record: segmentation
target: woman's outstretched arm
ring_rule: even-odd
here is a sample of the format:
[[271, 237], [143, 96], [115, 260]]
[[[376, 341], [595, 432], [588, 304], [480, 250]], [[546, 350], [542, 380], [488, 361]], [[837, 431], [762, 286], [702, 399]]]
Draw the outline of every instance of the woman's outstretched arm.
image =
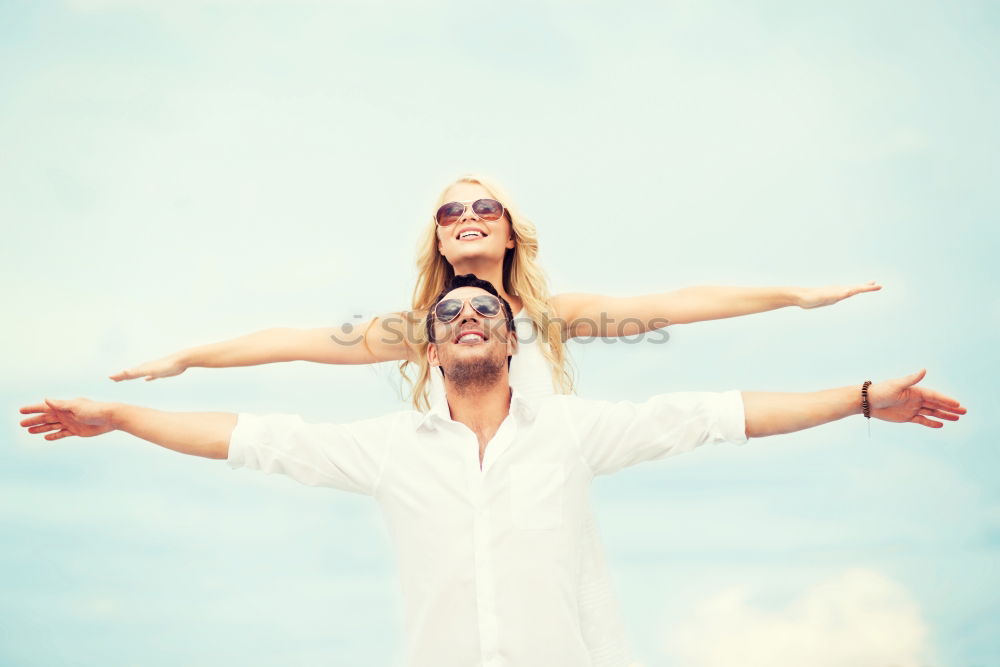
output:
[[378, 317], [363, 325], [307, 329], [281, 328], [268, 329], [221, 342], [189, 348], [121, 371], [109, 377], [113, 380], [118, 381], [142, 378], [149, 380], [177, 375], [192, 367], [204, 367], [213, 368], [247, 366], [300, 360], [332, 364], [363, 364], [412, 359], [415, 336], [414, 328], [422, 319], [421, 313], [395, 313]]
[[811, 288], [791, 287], [746, 287], [696, 286], [664, 293], [630, 297], [616, 297], [593, 294], [567, 293], [554, 296], [551, 302], [569, 337], [587, 336], [612, 337], [631, 335], [662, 328], [670, 324], [678, 324], [733, 317], [768, 311], [789, 306], [812, 308], [833, 304], [860, 293], [877, 291], [882, 288], [873, 281], [862, 285]]

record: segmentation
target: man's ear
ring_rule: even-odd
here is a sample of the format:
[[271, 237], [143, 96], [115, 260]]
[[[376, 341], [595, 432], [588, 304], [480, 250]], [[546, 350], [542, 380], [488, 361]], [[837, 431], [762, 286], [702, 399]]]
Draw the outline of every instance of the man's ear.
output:
[[437, 345], [434, 343], [429, 343], [427, 350], [427, 356], [428, 362], [430, 367], [436, 367], [440, 366], [440, 360], [438, 354]]
[[518, 341], [516, 333], [516, 330], [512, 332], [508, 332], [507, 344], [507, 350], [508, 356], [512, 356], [517, 353], [518, 347]]

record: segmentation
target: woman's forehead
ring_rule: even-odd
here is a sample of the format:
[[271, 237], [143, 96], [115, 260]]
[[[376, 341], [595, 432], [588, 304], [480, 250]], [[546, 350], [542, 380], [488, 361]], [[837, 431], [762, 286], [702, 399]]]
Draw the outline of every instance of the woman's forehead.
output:
[[449, 187], [445, 194], [446, 201], [468, 201], [483, 198], [492, 198], [493, 196], [488, 190], [479, 183], [459, 182]]

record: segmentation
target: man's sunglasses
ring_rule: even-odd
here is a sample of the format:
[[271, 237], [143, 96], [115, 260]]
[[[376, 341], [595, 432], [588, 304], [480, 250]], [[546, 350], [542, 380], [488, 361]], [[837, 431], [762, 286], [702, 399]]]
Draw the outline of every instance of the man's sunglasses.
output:
[[469, 202], [450, 202], [442, 205], [435, 215], [438, 226], [449, 226], [460, 220], [465, 213], [470, 204], [473, 211], [481, 220], [492, 222], [498, 220], [504, 215], [504, 208], [502, 204], [494, 199], [485, 198]]
[[488, 294], [481, 294], [468, 299], [450, 298], [441, 301], [434, 307], [434, 315], [437, 320], [445, 324], [449, 323], [456, 319], [463, 309], [467, 300], [474, 310], [480, 315], [487, 318], [494, 318], [500, 315], [502, 308], [500, 300], [495, 296]]

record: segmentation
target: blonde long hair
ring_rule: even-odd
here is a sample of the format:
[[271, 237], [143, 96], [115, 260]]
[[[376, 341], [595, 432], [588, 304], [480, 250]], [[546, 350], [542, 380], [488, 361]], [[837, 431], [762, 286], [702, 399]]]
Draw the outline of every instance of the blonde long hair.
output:
[[[447, 186], [439, 196], [433, 210], [444, 204], [447, 191], [456, 183], [470, 183], [479, 184], [504, 205], [511, 227], [515, 248], [507, 250], [503, 260], [503, 290], [508, 294], [519, 297], [523, 303], [523, 309], [534, 325], [536, 334], [540, 337], [542, 354], [551, 366], [553, 386], [564, 394], [573, 390], [573, 380], [566, 353], [561, 323], [554, 318], [550, 307], [547, 280], [536, 260], [538, 249], [536, 226], [521, 213], [512, 200], [496, 182], [482, 175], [469, 174], [460, 177]], [[417, 410], [429, 409], [428, 392], [430, 369], [426, 353], [428, 343], [422, 322], [414, 321], [427, 311], [435, 299], [454, 275], [454, 269], [438, 250], [437, 223], [432, 213], [419, 247], [417, 263], [419, 274], [413, 294], [411, 331], [418, 334], [416, 356], [417, 361], [402, 361], [399, 368], [412, 390], [412, 403]], [[416, 365], [415, 380], [408, 371], [411, 362]]]

